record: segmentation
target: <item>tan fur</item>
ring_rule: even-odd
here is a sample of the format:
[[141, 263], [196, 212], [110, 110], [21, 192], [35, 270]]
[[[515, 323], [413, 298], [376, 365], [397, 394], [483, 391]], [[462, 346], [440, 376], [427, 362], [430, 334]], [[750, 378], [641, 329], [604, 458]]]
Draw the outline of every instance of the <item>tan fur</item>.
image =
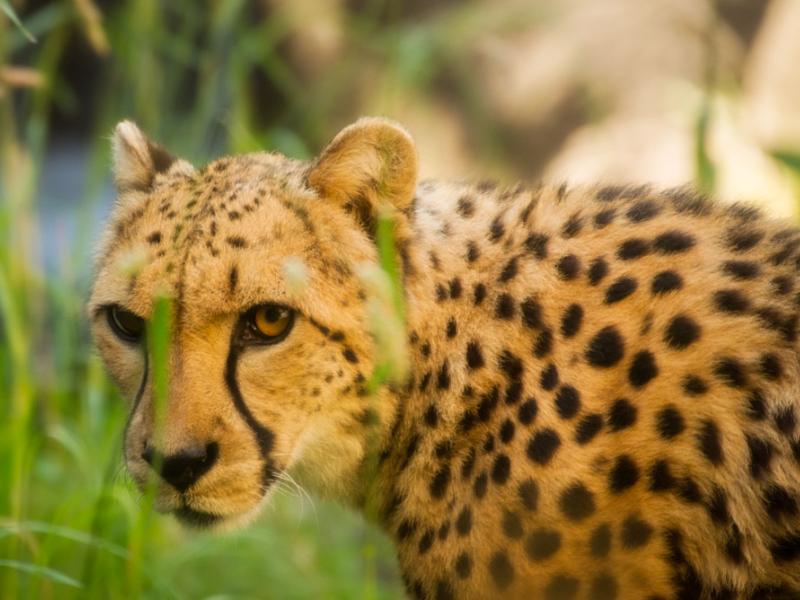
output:
[[[800, 431], [798, 427], [797, 293], [800, 233], [742, 207], [723, 207], [681, 190], [477, 186], [428, 182], [416, 185], [416, 153], [408, 134], [390, 122], [369, 118], [346, 129], [309, 166], [269, 153], [223, 158], [196, 172], [151, 159], [152, 145], [132, 124], [120, 124], [115, 135], [116, 178], [121, 195], [101, 249], [90, 307], [94, 336], [109, 370], [128, 397], [139, 398], [126, 434], [125, 459], [137, 483], [144, 484], [149, 468], [140, 455], [153, 434], [151, 386], [141, 348], [116, 339], [101, 308], [113, 303], [148, 318], [155, 294], [168, 292], [176, 302], [169, 397], [160, 451], [169, 456], [192, 444], [219, 443], [219, 460], [183, 494], [166, 484], [159, 486], [158, 505], [165, 511], [185, 506], [221, 517], [219, 524], [242, 522], [254, 516], [274, 483], [263, 479], [265, 462], [318, 493], [360, 508], [380, 507], [376, 520], [394, 537], [410, 594], [427, 598], [541, 598], [795, 597], [800, 591]], [[376, 361], [358, 269], [377, 260], [370, 224], [382, 206], [393, 206], [404, 276], [412, 375], [404, 389], [382, 388], [374, 398], [363, 389]], [[248, 308], [268, 301], [296, 309], [295, 328], [279, 345], [242, 349], [236, 362], [235, 382], [255, 421], [275, 435], [267, 456], [262, 456], [252, 428], [237, 407], [226, 374], [236, 324]], [[622, 341], [621, 354], [607, 366], [592, 349], [599, 330], [612, 326]], [[290, 288], [283, 276], [286, 261], [303, 261], [308, 277], [302, 289]], [[578, 484], [592, 495], [588, 507], [566, 501], [565, 490]], [[665, 435], [665, 409], [680, 413], [679, 425]], [[667, 290], [659, 273], [677, 274], [681, 285]], [[607, 526], [610, 541], [606, 552], [595, 551], [599, 535]], [[650, 368], [635, 358], [648, 351], [656, 367]], [[668, 466], [669, 478], [657, 473], [660, 462]]]

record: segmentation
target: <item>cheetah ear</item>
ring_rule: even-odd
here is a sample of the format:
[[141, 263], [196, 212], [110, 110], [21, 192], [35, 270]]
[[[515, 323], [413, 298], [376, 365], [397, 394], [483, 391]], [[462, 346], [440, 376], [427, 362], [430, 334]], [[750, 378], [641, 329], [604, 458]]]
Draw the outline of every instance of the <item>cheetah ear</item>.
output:
[[312, 164], [307, 174], [307, 183], [324, 198], [339, 204], [357, 216], [366, 227], [373, 222], [380, 207], [386, 204], [402, 212], [409, 207], [413, 199], [417, 176], [417, 155], [414, 143], [407, 131], [397, 124], [386, 119], [370, 117], [361, 119], [341, 131]]
[[177, 159], [158, 144], [152, 141], [131, 121], [122, 121], [115, 128], [112, 139], [113, 171], [115, 184], [119, 192], [134, 190], [145, 191], [151, 189], [156, 174], [165, 172], [174, 167], [179, 167], [185, 170], [192, 170], [191, 166], [184, 161]]

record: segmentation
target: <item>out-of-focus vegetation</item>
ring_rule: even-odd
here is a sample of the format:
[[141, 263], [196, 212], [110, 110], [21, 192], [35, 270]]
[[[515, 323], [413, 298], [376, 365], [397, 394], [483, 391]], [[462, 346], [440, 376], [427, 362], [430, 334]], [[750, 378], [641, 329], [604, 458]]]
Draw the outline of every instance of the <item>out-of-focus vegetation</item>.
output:
[[800, 5], [794, 0], [560, 0], [548, 1], [254, 0], [176, 1], [0, 0], [0, 598], [402, 598], [392, 549], [385, 536], [345, 509], [306, 497], [305, 491], [283, 487], [256, 527], [222, 536], [190, 533], [144, 509], [122, 469], [120, 446], [126, 410], [89, 349], [83, 310], [90, 273], [90, 245], [109, 206], [107, 137], [114, 123], [129, 116], [173, 151], [199, 164], [218, 153], [275, 150], [300, 158], [310, 157], [340, 127], [361, 114], [385, 114], [406, 123], [418, 141], [424, 176], [643, 180], [668, 185], [691, 181], [730, 198], [763, 201], [779, 214], [794, 215], [800, 159], [800, 41]]

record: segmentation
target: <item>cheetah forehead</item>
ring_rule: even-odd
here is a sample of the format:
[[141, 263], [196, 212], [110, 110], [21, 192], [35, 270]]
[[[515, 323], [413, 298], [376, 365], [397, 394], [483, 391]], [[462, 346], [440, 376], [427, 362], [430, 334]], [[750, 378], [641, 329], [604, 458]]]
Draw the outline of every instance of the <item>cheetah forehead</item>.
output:
[[[318, 284], [326, 279], [326, 273], [331, 273], [339, 286], [354, 272], [354, 262], [348, 258], [337, 258], [333, 266], [322, 250], [331, 246], [331, 255], [337, 255], [335, 247], [339, 240], [347, 238], [348, 224], [329, 210], [303, 185], [304, 164], [278, 155], [262, 153], [223, 158], [194, 173], [181, 172], [158, 175], [151, 190], [146, 193], [133, 192], [117, 203], [98, 256], [97, 278], [90, 309], [109, 304], [120, 304], [144, 316], [149, 315], [154, 296], [166, 295], [186, 305], [185, 309], [205, 315], [240, 311], [259, 302], [287, 302], [286, 269], [299, 263], [304, 274], [313, 273]], [[317, 296], [316, 303], [306, 302], [325, 313], [327, 303]]]

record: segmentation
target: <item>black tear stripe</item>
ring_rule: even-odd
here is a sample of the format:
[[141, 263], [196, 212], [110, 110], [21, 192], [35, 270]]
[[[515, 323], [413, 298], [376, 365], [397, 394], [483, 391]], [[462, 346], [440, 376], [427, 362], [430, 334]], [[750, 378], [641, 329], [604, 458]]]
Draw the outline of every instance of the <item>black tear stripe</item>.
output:
[[242, 323], [234, 329], [226, 362], [224, 380], [236, 409], [253, 433], [262, 457], [265, 462], [262, 477], [262, 483], [265, 489], [273, 482], [277, 475], [277, 470], [272, 460], [269, 456], [274, 444], [274, 435], [272, 431], [258, 422], [246, 404], [239, 388], [236, 376], [239, 355], [244, 347], [236, 341], [242, 327]]
[[146, 348], [147, 344], [142, 344], [142, 350], [144, 365], [142, 377], [139, 388], [134, 399], [133, 405], [124, 429], [122, 440], [123, 440], [123, 457], [125, 454], [125, 445], [128, 435], [128, 431], [134, 416], [141, 402], [147, 384], [149, 373], [149, 355]]

